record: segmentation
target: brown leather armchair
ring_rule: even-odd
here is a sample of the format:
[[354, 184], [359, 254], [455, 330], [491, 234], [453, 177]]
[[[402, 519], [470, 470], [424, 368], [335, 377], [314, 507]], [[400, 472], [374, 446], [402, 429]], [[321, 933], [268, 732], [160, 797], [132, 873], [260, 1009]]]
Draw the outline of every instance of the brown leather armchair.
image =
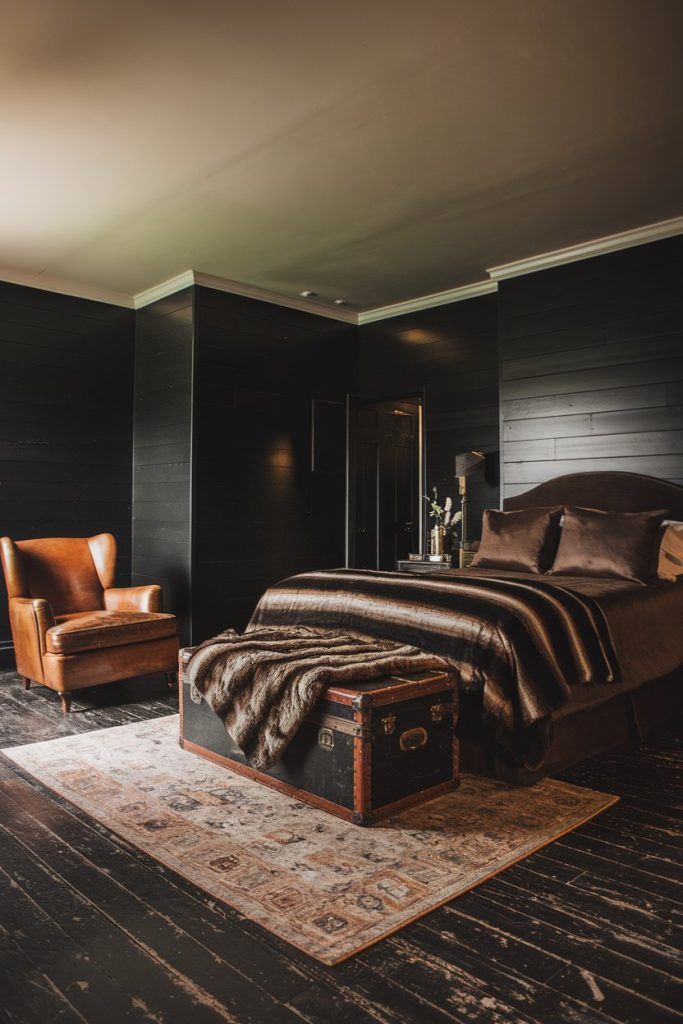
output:
[[134, 676], [164, 671], [170, 687], [176, 667], [179, 643], [175, 616], [161, 613], [161, 588], [157, 585], [123, 588], [113, 588], [117, 545], [112, 534], [102, 534], [87, 538], [50, 538], [16, 541], [6, 537], [0, 539], [0, 551], [9, 599], [9, 613], [18, 670], [27, 689], [33, 680], [59, 692], [64, 714], [69, 712], [71, 691]]

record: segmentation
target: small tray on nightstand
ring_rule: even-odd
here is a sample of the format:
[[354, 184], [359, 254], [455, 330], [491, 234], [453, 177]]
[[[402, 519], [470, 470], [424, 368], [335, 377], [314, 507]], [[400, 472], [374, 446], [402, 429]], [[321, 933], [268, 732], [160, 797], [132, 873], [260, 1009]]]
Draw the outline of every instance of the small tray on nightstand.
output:
[[403, 572], [441, 572], [448, 571], [454, 568], [467, 568], [475, 557], [476, 550], [469, 548], [465, 549], [460, 548], [453, 552], [453, 563], [449, 560], [433, 560], [428, 557], [418, 558], [401, 559], [396, 561], [396, 571]]
[[396, 561], [396, 571], [401, 572], [439, 572], [450, 571], [453, 567], [450, 561], [435, 561], [428, 558], [422, 559], [402, 559]]

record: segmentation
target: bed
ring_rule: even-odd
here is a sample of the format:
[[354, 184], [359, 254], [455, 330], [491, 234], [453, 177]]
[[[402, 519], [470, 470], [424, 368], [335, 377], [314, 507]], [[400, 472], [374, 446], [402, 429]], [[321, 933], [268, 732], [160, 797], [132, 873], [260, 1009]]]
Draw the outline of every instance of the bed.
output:
[[[498, 610], [498, 646], [505, 648], [508, 637], [500, 635], [500, 622], [519, 623], [503, 609], [525, 591], [548, 619], [545, 662], [525, 639], [507, 658], [524, 679], [512, 694], [510, 683], [464, 688], [465, 705], [471, 710], [460, 719], [463, 769], [526, 785], [590, 756], [639, 739], [647, 730], [682, 711], [683, 675], [683, 580], [647, 582], [579, 574], [550, 577], [516, 571], [469, 568], [432, 576], [331, 571], [294, 577], [265, 592], [250, 625], [307, 623], [317, 625], [341, 624], [374, 635], [417, 642], [435, 653], [454, 654], [453, 640], [431, 624], [420, 631], [404, 613], [409, 597], [421, 591], [424, 604], [422, 626], [447, 608], [457, 608], [461, 619], [480, 600], [480, 591], [489, 590]], [[625, 473], [584, 473], [557, 478], [504, 501], [505, 512], [570, 506], [620, 513], [644, 513], [665, 509], [669, 520], [683, 521], [683, 487], [645, 476]], [[526, 717], [515, 742], [505, 742], [499, 725], [507, 719], [520, 718], [520, 706]], [[583, 637], [576, 636], [577, 652], [568, 648], [568, 638], [574, 637], [576, 617], [587, 619]], [[552, 633], [554, 620], [567, 619], [571, 612], [574, 624], [564, 632]], [[488, 703], [488, 717], [498, 728], [482, 727], [481, 710]], [[485, 652], [487, 630], [479, 628], [479, 646]], [[358, 615], [363, 601], [377, 610]], [[572, 672], [563, 671], [572, 661]]]
[[[626, 744], [638, 744], [649, 730], [681, 714], [683, 707], [683, 579], [677, 583], [657, 582], [644, 587], [612, 586], [612, 592], [603, 594], [602, 602], [622, 669], [622, 682], [573, 687], [569, 702], [553, 714], [553, 740], [544, 759], [533, 771], [516, 770], [511, 781], [528, 784], [592, 756]], [[561, 476], [504, 501], [504, 509], [509, 511], [552, 504], [572, 505], [616, 512], [639, 512], [666, 508], [670, 520], [683, 521], [683, 487], [645, 475], [617, 472], [595, 472]], [[508, 768], [481, 747], [469, 745], [466, 754], [470, 769], [510, 778]], [[637, 670], [647, 658], [651, 659], [651, 671]], [[638, 665], [631, 664], [631, 651], [636, 650]], [[591, 587], [588, 578], [581, 579], [578, 586]]]

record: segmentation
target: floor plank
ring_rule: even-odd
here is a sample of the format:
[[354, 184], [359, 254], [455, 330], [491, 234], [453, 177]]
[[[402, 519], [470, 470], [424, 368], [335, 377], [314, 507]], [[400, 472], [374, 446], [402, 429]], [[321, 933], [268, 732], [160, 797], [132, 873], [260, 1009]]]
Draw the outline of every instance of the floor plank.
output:
[[[655, 733], [639, 751], [615, 751], [562, 774], [565, 780], [620, 795], [620, 802], [593, 821], [353, 959], [331, 969], [312, 960], [130, 846], [0, 756], [0, 884], [9, 897], [0, 899], [0, 1022], [11, 1024], [97, 1024], [111, 1020], [173, 1024], [180, 1020], [329, 1024], [446, 1024], [451, 1021], [491, 1024], [657, 1024], [682, 1019], [679, 925], [683, 912], [680, 871], [683, 746], [674, 724]], [[167, 692], [162, 678], [135, 680], [81, 692], [70, 716], [62, 716], [55, 694], [37, 686], [25, 693], [15, 675], [0, 673], [0, 746], [13, 746], [177, 713], [177, 698]]]
[[45, 1024], [50, 1021], [59, 1024], [84, 1024], [84, 1019], [68, 1001], [46, 974], [37, 969], [29, 957], [12, 940], [7, 932], [0, 927], [0, 956], [2, 967], [0, 974], [0, 1021], [4, 1024]]
[[[51, 866], [54, 879], [51, 888], [58, 888], [61, 896], [69, 895], [79, 908], [90, 907], [91, 931], [95, 914], [105, 929], [104, 945], [126, 938], [128, 958], [133, 950], [145, 953], [144, 971], [165, 971], [176, 985], [176, 1000], [189, 1003], [185, 1011], [195, 1019], [209, 1021], [237, 1019], [256, 1022], [265, 1018], [284, 1024], [294, 1024], [300, 1015], [289, 1011], [277, 1000], [252, 983], [246, 992], [243, 976], [227, 961], [221, 962], [170, 917], [158, 911], [148, 894], [128, 887], [82, 853], [70, 840], [68, 824], [76, 821], [59, 808], [50, 804], [21, 783], [3, 783], [0, 789], [0, 821], [8, 822], [13, 834], [25, 848], [24, 859], [31, 860], [31, 869], [36, 868], [39, 855], [41, 867]], [[36, 875], [18, 865], [16, 885], [25, 879], [27, 891], [35, 891]], [[42, 906], [52, 908], [51, 889], [43, 889]], [[62, 910], [50, 910], [57, 920], [68, 923]], [[63, 826], [58, 833], [49, 827], [55, 820]], [[115, 969], [120, 959], [111, 959], [110, 966]]]

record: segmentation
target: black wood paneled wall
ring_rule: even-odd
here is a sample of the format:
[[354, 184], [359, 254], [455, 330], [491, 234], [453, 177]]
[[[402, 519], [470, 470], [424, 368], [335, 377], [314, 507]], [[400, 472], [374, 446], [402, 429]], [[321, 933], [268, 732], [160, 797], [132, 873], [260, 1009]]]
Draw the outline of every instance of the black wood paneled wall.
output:
[[334, 320], [201, 287], [195, 290], [194, 519], [193, 612], [196, 639], [202, 639], [228, 626], [243, 628], [263, 590], [277, 580], [308, 569], [342, 565], [344, 560], [345, 473], [311, 473], [311, 406], [313, 398], [342, 400], [353, 385], [355, 329]]
[[502, 282], [498, 293], [505, 495], [514, 495], [559, 474], [583, 471], [614, 470], [635, 472], [683, 483], [683, 237], [677, 237]]
[[192, 536], [191, 469], [193, 350], [193, 287], [144, 307], [137, 312], [135, 370], [132, 554], [132, 585], [161, 584], [164, 591], [164, 608], [177, 615], [183, 644], [191, 641], [191, 597]]
[[[115, 535], [118, 546], [118, 582], [127, 586], [130, 576], [130, 530], [134, 311], [128, 309], [46, 291], [0, 282], [0, 532], [17, 539], [45, 536], [85, 536], [107, 531]], [[4, 585], [0, 586], [0, 662], [5, 668], [14, 664]]]
[[[427, 484], [455, 497], [454, 455], [468, 449], [497, 450], [502, 432], [505, 494], [513, 495], [562, 472], [605, 469], [631, 470], [683, 483], [683, 238], [679, 237], [504, 281], [496, 293], [355, 328], [322, 317], [205, 288], [190, 288], [137, 311], [0, 283], [0, 529], [14, 538], [113, 531], [119, 544], [119, 582], [163, 584], [166, 608], [178, 614], [184, 642], [198, 641], [228, 625], [243, 627], [263, 589], [278, 579], [310, 568], [340, 565], [344, 559], [345, 480], [343, 471], [311, 472], [311, 400], [343, 401], [347, 392], [378, 398], [426, 392]], [[470, 486], [470, 537], [479, 535], [482, 508], [499, 505], [498, 488], [475, 476]], [[0, 611], [0, 658], [10, 663], [11, 648], [3, 588]]]
[[[466, 450], [496, 451], [499, 447], [497, 320], [496, 294], [491, 294], [366, 325], [359, 327], [358, 368], [358, 387], [361, 394], [368, 396], [392, 396], [424, 390], [426, 398], [426, 443], [427, 487], [437, 486], [441, 497], [451, 496], [457, 504], [457, 486], [454, 476], [454, 456]], [[487, 507], [498, 507], [498, 487], [479, 474], [468, 481], [468, 534], [471, 540], [480, 536], [482, 511]]]

